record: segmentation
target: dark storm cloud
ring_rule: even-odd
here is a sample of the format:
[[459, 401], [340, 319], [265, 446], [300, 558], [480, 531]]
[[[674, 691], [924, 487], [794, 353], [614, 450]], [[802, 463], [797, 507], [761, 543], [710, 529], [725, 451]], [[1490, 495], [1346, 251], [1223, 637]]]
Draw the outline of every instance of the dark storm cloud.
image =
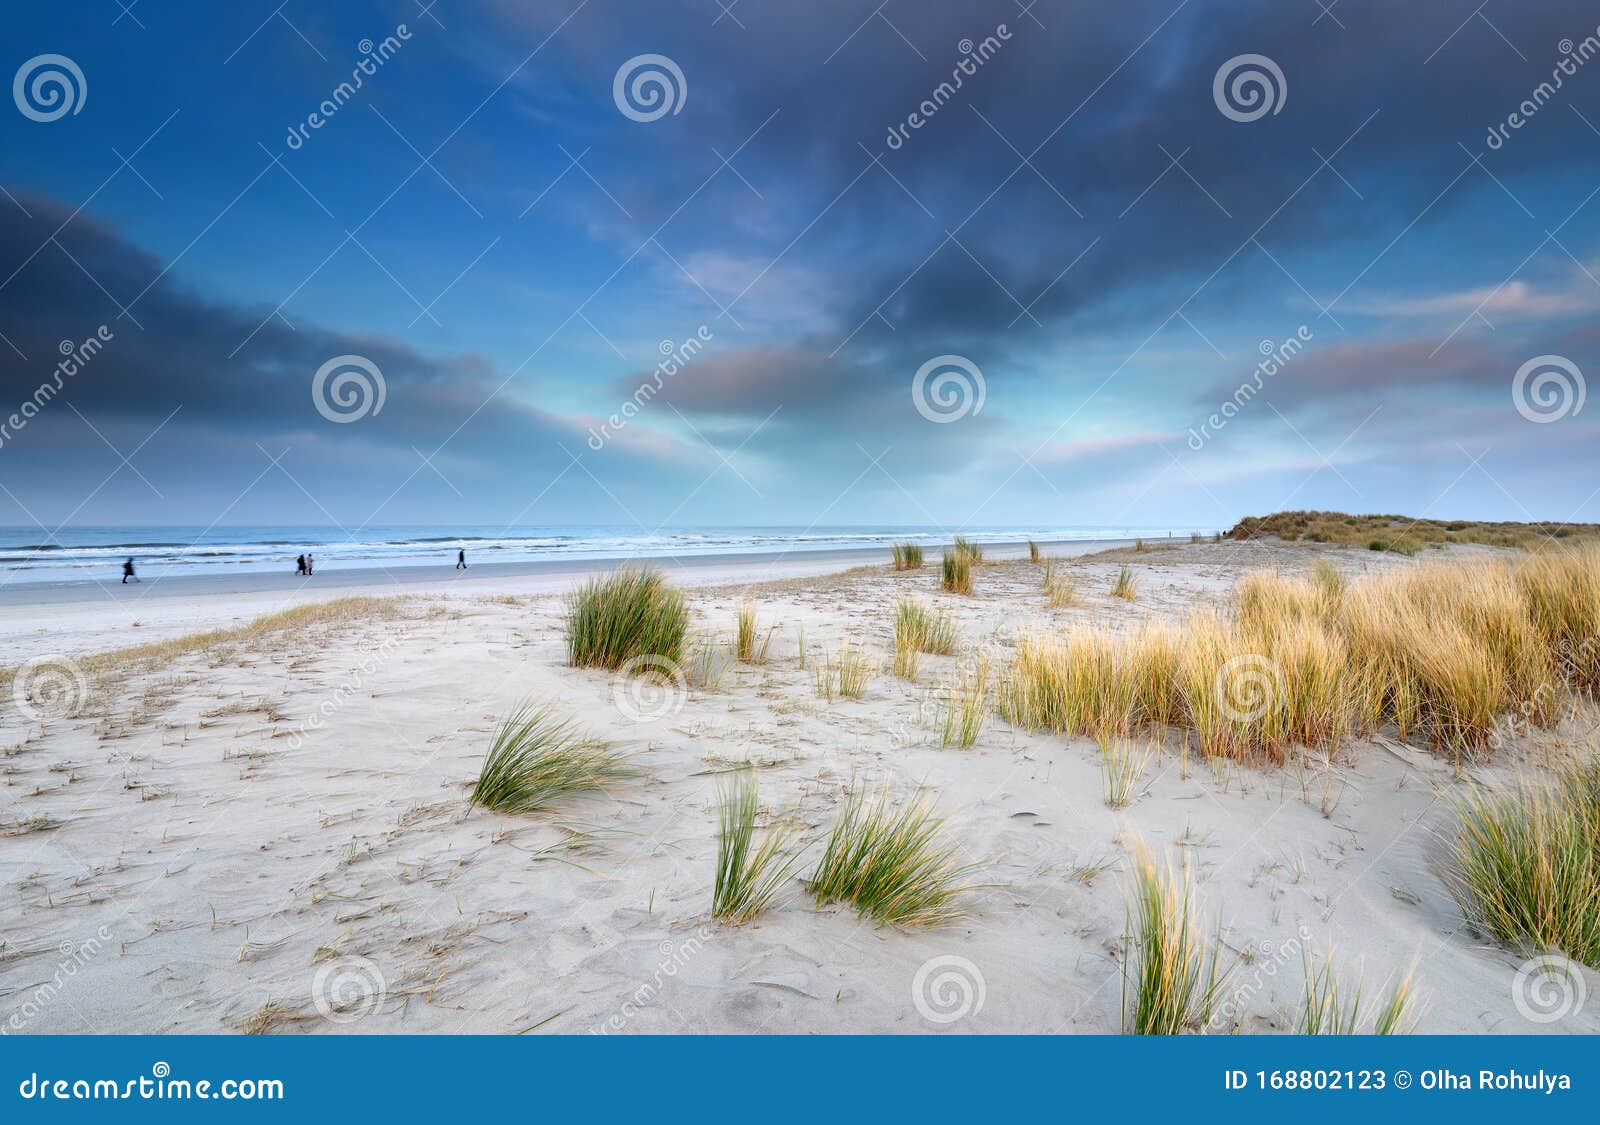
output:
[[[852, 331], [856, 348], [896, 330], [929, 347], [1020, 351], [1019, 328], [1080, 327], [1103, 331], [1173, 309], [1216, 269], [1223, 271], [1202, 297], [1228, 298], [1251, 268], [1293, 291], [1250, 239], [1299, 270], [1302, 258], [1405, 223], [1424, 210], [1477, 151], [1497, 177], [1510, 181], [1558, 156], [1570, 169], [1597, 166], [1600, 155], [1577, 116], [1552, 110], [1496, 153], [1483, 152], [1487, 127], [1517, 107], [1552, 70], [1558, 42], [1594, 32], [1594, 10], [1576, 2], [1517, 7], [1498, 22], [1528, 61], [1456, 4], [1346, 0], [1331, 17], [1282, 2], [1225, 5], [1148, 0], [1091, 8], [1040, 4], [1026, 16], [1011, 5], [958, 1], [938, 4], [892, 4], [876, 19], [870, 6], [845, 2], [763, 7], [711, 27], [691, 26], [678, 8], [592, 3], [562, 32], [575, 79], [603, 88], [622, 59], [647, 48], [673, 56], [691, 88], [686, 112], [645, 132], [619, 118], [605, 140], [659, 155], [634, 185], [645, 213], [675, 208], [717, 164], [699, 138], [715, 135], [728, 146], [762, 128], [738, 162], [741, 172], [785, 205], [797, 227], [821, 211], [880, 153], [886, 170], [870, 168], [792, 252], [791, 262], [843, 262], [825, 304], [837, 334], [818, 343], [830, 353]], [[1271, 56], [1287, 76], [1284, 111], [1246, 126], [1226, 119], [1212, 101], [1212, 78], [1226, 59], [1248, 52]], [[1002, 23], [1011, 38], [895, 152], [885, 136], [951, 75], [960, 39], [980, 41]], [[759, 205], [735, 196], [735, 209], [696, 221], [698, 240], [740, 243], [739, 209]], [[1475, 189], [1499, 190], [1476, 170], [1432, 208], [1423, 227], [1444, 223]], [[553, 1], [505, 7], [507, 19], [527, 27], [551, 27], [571, 9]], [[1594, 99], [1576, 80], [1561, 97]], [[1333, 157], [1338, 174], [1322, 169], [1319, 155]], [[740, 304], [762, 300], [761, 281]]]
[[[0, 212], [0, 260], [19, 267], [0, 295], [0, 329], [14, 346], [0, 348], [0, 400], [10, 409], [34, 397], [42, 382], [51, 382], [63, 343], [110, 335], [94, 357], [64, 383], [60, 396], [102, 423], [118, 420], [158, 421], [180, 407], [180, 427], [211, 427], [242, 439], [339, 442], [431, 452], [443, 444], [457, 463], [513, 464], [525, 470], [560, 466], [568, 460], [561, 447], [580, 450], [584, 430], [577, 420], [552, 415], [495, 392], [507, 379], [484, 358], [468, 355], [435, 358], [393, 338], [336, 332], [299, 318], [292, 328], [266, 308], [245, 309], [210, 301], [188, 290], [152, 256], [125, 241], [110, 227], [55, 200], [25, 195], [18, 206]], [[336, 356], [354, 354], [371, 361], [381, 373], [386, 387], [381, 408], [354, 425], [340, 426], [319, 415], [313, 397], [313, 373]], [[27, 436], [34, 456], [43, 456], [47, 427], [39, 425]]]

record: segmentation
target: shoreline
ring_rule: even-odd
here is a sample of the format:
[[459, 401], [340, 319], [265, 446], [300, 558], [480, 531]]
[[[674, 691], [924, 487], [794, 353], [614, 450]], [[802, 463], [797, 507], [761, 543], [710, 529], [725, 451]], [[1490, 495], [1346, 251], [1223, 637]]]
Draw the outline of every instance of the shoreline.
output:
[[[75, 654], [122, 647], [240, 623], [257, 616], [307, 602], [347, 596], [443, 596], [455, 598], [555, 595], [571, 589], [588, 577], [634, 563], [661, 568], [675, 584], [691, 587], [739, 586], [793, 578], [819, 577], [876, 562], [889, 565], [887, 547], [646, 556], [641, 558], [585, 560], [563, 559], [475, 565], [459, 572], [449, 563], [426, 567], [337, 569], [306, 578], [292, 573], [247, 572], [228, 575], [184, 575], [121, 585], [114, 567], [106, 581], [0, 586], [0, 629], [10, 640], [10, 664], [50, 653]], [[1038, 541], [1054, 557], [1075, 557], [1129, 544], [1133, 539]], [[988, 557], [997, 559], [1027, 558], [1027, 544], [980, 542]], [[935, 550], [929, 562], [936, 570], [939, 559]]]

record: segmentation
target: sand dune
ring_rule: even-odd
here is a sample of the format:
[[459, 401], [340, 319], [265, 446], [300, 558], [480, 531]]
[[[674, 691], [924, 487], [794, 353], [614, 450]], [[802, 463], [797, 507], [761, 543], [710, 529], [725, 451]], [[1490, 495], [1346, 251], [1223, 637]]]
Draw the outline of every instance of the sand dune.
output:
[[[655, 695], [644, 682], [566, 665], [560, 595], [490, 588], [398, 599], [390, 616], [359, 614], [294, 631], [220, 641], [156, 666], [102, 670], [76, 715], [34, 719], [9, 706], [1, 731], [0, 1027], [13, 1032], [1115, 1032], [1119, 1029], [1127, 845], [1137, 838], [1192, 865], [1204, 910], [1240, 961], [1218, 1030], [1266, 1032], [1290, 1028], [1302, 989], [1302, 946], [1364, 971], [1370, 988], [1415, 963], [1424, 1032], [1600, 1032], [1600, 1003], [1551, 1025], [1525, 1020], [1513, 997], [1520, 957], [1470, 932], [1435, 872], [1441, 791], [1460, 783], [1442, 758], [1389, 740], [1356, 744], [1333, 760], [1265, 771], [1160, 753], [1128, 808], [1108, 809], [1094, 743], [1016, 730], [992, 716], [973, 749], [940, 749], [935, 694], [959, 661], [984, 648], [1003, 658], [1024, 627], [1169, 619], [1224, 596], [1243, 569], [1332, 559], [1347, 570], [1410, 564], [1394, 556], [1253, 544], [1193, 546], [1063, 562], [1085, 591], [1080, 606], [1051, 611], [1039, 591], [1039, 567], [1020, 560], [982, 566], [974, 598], [939, 593], [937, 567], [897, 574], [884, 567], [690, 590], [695, 629], [727, 645], [737, 602], [751, 597], [774, 632], [766, 665], [730, 664], [716, 689]], [[756, 922], [732, 928], [709, 921], [718, 773], [745, 760], [757, 765], [763, 804], [819, 835], [852, 777], [935, 792], [967, 857], [984, 867], [963, 922], [922, 932], [877, 927], [843, 906], [814, 907], [798, 878]], [[498, 720], [530, 695], [556, 704], [625, 751], [636, 774], [614, 791], [522, 817], [468, 809], [467, 796]], [[955, 614], [963, 641], [956, 657], [924, 656], [916, 684], [888, 675], [893, 602], [912, 592]], [[802, 631], [810, 662], [848, 638], [871, 649], [884, 664], [861, 700], [821, 701], [798, 650]], [[235, 594], [161, 609], [154, 637], [223, 624], [273, 605]], [[1592, 716], [1503, 751], [1497, 771], [1592, 736]], [[85, 617], [69, 634], [76, 655], [137, 641], [121, 617], [96, 637]], [[1139, 574], [1140, 598], [1129, 604], [1108, 595], [1124, 560]]]

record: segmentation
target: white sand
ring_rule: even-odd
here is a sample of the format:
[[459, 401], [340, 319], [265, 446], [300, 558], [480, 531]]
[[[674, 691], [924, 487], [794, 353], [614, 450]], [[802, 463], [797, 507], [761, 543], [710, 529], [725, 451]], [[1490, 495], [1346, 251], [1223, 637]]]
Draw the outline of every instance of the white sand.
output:
[[[1131, 606], [1107, 596], [1116, 560], [1064, 563], [1085, 585], [1084, 605], [1048, 611], [1030, 563], [980, 567], [973, 599], [938, 593], [936, 567], [900, 575], [885, 568], [775, 583], [756, 592], [763, 622], [779, 625], [766, 666], [732, 666], [717, 691], [695, 691], [665, 718], [637, 724], [618, 705], [640, 682], [565, 666], [560, 598], [510, 582], [407, 603], [402, 619], [369, 621], [291, 643], [189, 656], [90, 700], [75, 717], [30, 721], [7, 701], [0, 733], [0, 983], [0, 1030], [38, 1032], [213, 1032], [246, 1029], [387, 1032], [1110, 1032], [1118, 1030], [1126, 843], [1136, 838], [1193, 864], [1203, 905], [1230, 949], [1247, 956], [1226, 990], [1242, 1032], [1285, 1030], [1302, 991], [1301, 942], [1366, 975], [1368, 993], [1414, 962], [1426, 1009], [1418, 1030], [1449, 1033], [1600, 1032], [1600, 985], [1591, 973], [1588, 1007], [1549, 1025], [1523, 1019], [1512, 998], [1519, 957], [1469, 933], [1435, 871], [1440, 789], [1457, 783], [1441, 760], [1413, 747], [1359, 743], [1328, 769], [1220, 770], [1161, 754], [1130, 808], [1107, 809], [1094, 744], [1020, 732], [991, 717], [975, 749], [939, 749], [933, 695], [956, 661], [925, 655], [917, 685], [888, 675], [893, 598], [914, 591], [958, 615], [965, 647], [1004, 656], [1020, 628], [1173, 616], [1223, 596], [1243, 566], [1308, 566], [1307, 549], [1205, 545], [1132, 556], [1142, 594]], [[968, 857], [986, 866], [967, 921], [927, 932], [878, 928], [839, 906], [815, 909], [797, 878], [770, 912], [743, 928], [709, 924], [717, 770], [746, 759], [758, 765], [763, 804], [820, 833], [851, 776], [935, 790]], [[615, 791], [523, 817], [467, 810], [465, 799], [498, 718], [530, 695], [556, 702], [629, 753], [638, 774]], [[49, 650], [82, 653], [229, 623], [283, 604], [269, 592], [144, 602], [133, 613], [66, 607], [4, 610], [17, 659]], [[813, 660], [847, 636], [876, 650], [885, 664], [861, 701], [822, 702], [796, 656], [799, 626]], [[914, 995], [919, 968], [942, 956], [966, 959], [954, 972], [983, 984], [982, 1006], [944, 1024], [933, 985]], [[729, 637], [738, 588], [692, 589], [696, 628]], [[1350, 569], [1405, 562], [1364, 552], [1327, 552]], [[316, 1003], [349, 1002], [358, 1019], [325, 1020]], [[381, 993], [363, 1008], [357, 995], [381, 976]]]

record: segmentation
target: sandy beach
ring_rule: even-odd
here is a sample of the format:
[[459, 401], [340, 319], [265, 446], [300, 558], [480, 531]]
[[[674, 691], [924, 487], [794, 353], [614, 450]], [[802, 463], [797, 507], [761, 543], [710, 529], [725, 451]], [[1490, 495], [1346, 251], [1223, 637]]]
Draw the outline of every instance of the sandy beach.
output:
[[[1008, 658], [1027, 629], [1128, 628], [1222, 602], [1249, 569], [1302, 573], [1324, 558], [1351, 575], [1415, 564], [1397, 554], [1256, 542], [1102, 551], [1055, 564], [1083, 590], [1076, 606], [1051, 610], [1040, 592], [1040, 566], [1015, 549], [989, 553], [970, 598], [941, 592], [937, 566], [895, 573], [883, 557], [713, 561], [669, 576], [688, 591], [692, 633], [715, 646], [720, 682], [686, 690], [565, 664], [563, 595], [575, 573], [470, 574], [461, 581], [210, 592], [178, 589], [44, 606], [7, 603], [0, 616], [21, 660], [54, 652], [87, 663], [91, 654], [208, 629], [225, 632], [134, 667], [95, 667], [70, 714], [2, 713], [0, 1027], [9, 1032], [1117, 1032], [1121, 1023], [1128, 853], [1138, 842], [1193, 869], [1200, 911], [1236, 964], [1212, 1031], [1277, 1032], [1292, 1028], [1308, 954], [1327, 955], [1371, 990], [1414, 967], [1422, 1032], [1600, 1031], [1600, 1006], [1545, 1026], [1521, 1017], [1514, 987], [1522, 958], [1470, 931], [1437, 872], [1443, 796], [1462, 779], [1447, 758], [1385, 736], [1269, 769], [1181, 756], [1169, 737], [1124, 809], [1106, 806], [1100, 754], [1091, 740], [1023, 731], [991, 715], [971, 748], [940, 747], [939, 692], [964, 661]], [[768, 911], [742, 927], [710, 920], [718, 779], [741, 762], [756, 767], [765, 824], [781, 816], [817, 845], [851, 779], [934, 794], [965, 859], [980, 866], [960, 921], [924, 931], [877, 926], [843, 905], [814, 906], [798, 872]], [[625, 754], [632, 775], [613, 791], [521, 816], [468, 808], [468, 796], [498, 721], [529, 697], [553, 704]], [[924, 656], [915, 682], [889, 674], [894, 601], [906, 595], [951, 613], [960, 633], [954, 656]], [[879, 666], [860, 700], [818, 698], [814, 666], [846, 641], [864, 647]], [[248, 634], [242, 623], [293, 603], [353, 593], [384, 597], [294, 633]], [[1592, 737], [1595, 717], [1587, 712], [1505, 748], [1477, 775], [1496, 776]], [[736, 605], [749, 599], [771, 640], [764, 664], [729, 657]], [[1124, 564], [1140, 581], [1131, 603], [1108, 592]]]

